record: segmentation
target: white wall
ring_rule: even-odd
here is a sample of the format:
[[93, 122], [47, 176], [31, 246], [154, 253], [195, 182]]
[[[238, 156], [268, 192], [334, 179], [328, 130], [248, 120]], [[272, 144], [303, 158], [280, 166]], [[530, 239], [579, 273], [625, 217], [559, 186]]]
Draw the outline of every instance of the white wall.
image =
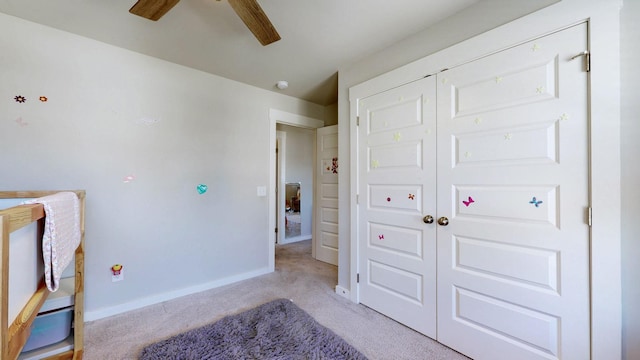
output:
[[325, 109], [324, 126], [338, 125], [338, 103], [336, 103], [329, 105], [325, 106]]
[[[316, 118], [323, 118], [325, 108], [286, 96], [263, 90], [1, 14], [0, 15], [0, 190], [86, 189], [87, 193], [86, 244], [86, 319], [90, 320], [270, 271], [269, 252], [268, 197], [257, 197], [256, 187], [269, 184], [269, 108]], [[115, 262], [124, 264], [125, 280], [112, 284], [109, 269]], [[199, 196], [195, 187], [200, 183], [208, 185], [208, 192]], [[21, 104], [12, 99], [19, 94], [28, 100]], [[124, 183], [125, 176], [136, 176], [132, 182]], [[47, 96], [48, 102], [38, 101], [39, 96]]]
[[[276, 129], [286, 132], [286, 153], [285, 155], [286, 163], [285, 183], [297, 182], [301, 183], [301, 236], [300, 240], [312, 238], [312, 222], [314, 181], [313, 172], [314, 166], [315, 134], [315, 130], [307, 129], [286, 125], [278, 124]], [[286, 238], [282, 243], [287, 243]]]
[[637, 21], [640, 17], [640, 0], [625, 0], [621, 15], [621, 119], [622, 125], [621, 132], [622, 168], [621, 172], [622, 180], [622, 242], [623, 330], [623, 342], [622, 346], [623, 358], [627, 360], [640, 359], [640, 301], [640, 268], [638, 260], [640, 256], [640, 222], [637, 218], [640, 214], [640, 163], [639, 159], [640, 153], [640, 105], [638, 95], [640, 91], [640, 71], [638, 67], [638, 59], [640, 59], [640, 25]]

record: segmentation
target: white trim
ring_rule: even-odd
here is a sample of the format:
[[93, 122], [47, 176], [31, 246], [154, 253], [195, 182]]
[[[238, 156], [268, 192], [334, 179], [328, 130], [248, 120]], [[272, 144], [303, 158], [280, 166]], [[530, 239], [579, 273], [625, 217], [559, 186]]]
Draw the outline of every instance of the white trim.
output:
[[304, 234], [302, 235], [294, 236], [286, 238], [284, 238], [282, 242], [278, 243], [281, 244], [287, 244], [302, 241], [308, 240], [312, 240], [312, 235], [310, 234]]
[[275, 231], [276, 225], [276, 192], [275, 175], [276, 157], [276, 124], [278, 123], [310, 129], [315, 129], [324, 126], [324, 121], [301, 115], [291, 113], [275, 109], [269, 109], [269, 188], [268, 193], [269, 199], [268, 204], [269, 208], [268, 223], [268, 230], [269, 268], [271, 271], [275, 271], [275, 251], [276, 235]]
[[335, 290], [335, 292], [339, 295], [348, 299], [350, 299], [350, 291], [342, 286], [336, 285]]
[[275, 211], [278, 231], [276, 235], [276, 244], [285, 244], [285, 215], [283, 210], [285, 207], [285, 178], [284, 174], [286, 173], [286, 132], [276, 130], [276, 137], [279, 142], [277, 156], [277, 190], [276, 194], [277, 198]]
[[359, 303], [359, 295], [358, 286], [356, 280], [358, 275], [359, 267], [358, 227], [357, 225], [358, 217], [358, 170], [359, 166], [357, 153], [358, 149], [358, 129], [357, 125], [358, 109], [358, 98], [352, 100], [350, 96], [350, 141], [351, 146], [350, 151], [351, 166], [350, 173], [349, 193], [351, 206], [349, 210], [351, 220], [349, 225], [350, 239], [350, 281], [352, 291], [350, 291], [350, 299], [355, 302]]
[[621, 359], [621, 237], [620, 220], [621, 210], [620, 187], [620, 54], [620, 0], [565, 0], [527, 16], [421, 59], [353, 87], [349, 89], [350, 113], [351, 168], [350, 173], [351, 204], [350, 211], [353, 221], [349, 224], [351, 237], [351, 285], [351, 299], [358, 302], [357, 289], [354, 279], [358, 269], [357, 256], [357, 208], [355, 201], [357, 178], [357, 153], [356, 132], [357, 100], [412, 81], [452, 66], [451, 59], [462, 59], [457, 64], [470, 61], [511, 46], [558, 30], [582, 21], [589, 21], [589, 43], [591, 54], [590, 92], [591, 160], [591, 200], [594, 220], [591, 232], [591, 282], [592, 326], [591, 350], [593, 360]]
[[313, 129], [323, 127], [324, 125], [324, 121], [296, 114], [278, 110], [274, 109], [270, 109], [269, 117], [274, 120], [278, 123], [300, 127]]
[[268, 267], [271, 271], [275, 271], [275, 251], [276, 235], [275, 231], [276, 225], [276, 213], [275, 215], [276, 197], [275, 169], [276, 163], [276, 118], [271, 116], [271, 111], [270, 109], [269, 140], [269, 178], [268, 182], [269, 186], [268, 191], [268, 226], [267, 233], [269, 234], [268, 239]]
[[240, 274], [221, 279], [211, 282], [160, 294], [111, 307], [103, 308], [97, 310], [85, 312], [84, 318], [85, 322], [97, 320], [152, 305], [184, 296], [202, 292], [208, 290], [245, 280], [273, 272], [274, 271], [267, 268], [263, 268], [254, 271]]

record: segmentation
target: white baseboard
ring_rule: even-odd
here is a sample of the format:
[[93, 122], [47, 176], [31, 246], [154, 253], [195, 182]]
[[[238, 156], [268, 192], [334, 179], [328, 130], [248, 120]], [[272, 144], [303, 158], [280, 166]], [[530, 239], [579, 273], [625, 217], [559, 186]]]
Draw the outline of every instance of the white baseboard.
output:
[[350, 291], [343, 287], [338, 285], [336, 285], [335, 290], [337, 294], [348, 299], [350, 299]]
[[114, 306], [91, 311], [85, 311], [84, 318], [85, 322], [97, 320], [147, 306], [178, 298], [184, 296], [208, 290], [262, 275], [273, 272], [267, 268], [263, 268], [255, 271], [244, 273], [203, 284], [164, 293], [149, 297], [144, 298]]
[[301, 241], [310, 240], [312, 239], [312, 235], [310, 234], [304, 234], [306, 235], [301, 235], [293, 237], [287, 238], [283, 238], [281, 242], [278, 243], [281, 245], [297, 242]]

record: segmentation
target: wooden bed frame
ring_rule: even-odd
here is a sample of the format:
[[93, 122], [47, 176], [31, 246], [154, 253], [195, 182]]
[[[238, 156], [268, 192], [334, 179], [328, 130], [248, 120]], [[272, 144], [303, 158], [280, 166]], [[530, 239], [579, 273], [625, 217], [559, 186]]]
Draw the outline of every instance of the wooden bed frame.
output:
[[[42, 204], [33, 204], [31, 205], [18, 205], [5, 210], [0, 210], [0, 223], [1, 227], [0, 238], [0, 268], [2, 272], [0, 279], [0, 303], [1, 308], [0, 323], [0, 359], [12, 360], [17, 359], [29, 337], [32, 324], [50, 292], [42, 280], [37, 290], [19, 313], [13, 323], [9, 325], [8, 321], [9, 277], [9, 241], [11, 233], [25, 226], [38, 221], [44, 222], [45, 212]], [[74, 306], [74, 348], [47, 358], [52, 360], [75, 359], [82, 359], [83, 353], [83, 336], [84, 288], [85, 200], [85, 190], [80, 190], [70, 192], [76, 193], [80, 201], [80, 211], [81, 243], [75, 251], [75, 283]], [[57, 193], [62, 191], [0, 191], [0, 199], [28, 199], [41, 197]]]

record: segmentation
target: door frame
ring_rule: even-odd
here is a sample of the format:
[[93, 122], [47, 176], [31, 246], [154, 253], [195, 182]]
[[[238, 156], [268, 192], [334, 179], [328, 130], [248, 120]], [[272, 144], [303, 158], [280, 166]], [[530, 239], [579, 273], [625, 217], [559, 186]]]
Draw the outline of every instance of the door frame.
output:
[[[620, 148], [609, 144], [620, 144], [620, 46], [619, 19], [621, 2], [592, 1], [584, 5], [566, 0], [460, 43], [355, 86], [349, 89], [349, 131], [340, 132], [349, 144], [350, 177], [349, 182], [350, 196], [342, 205], [347, 209], [351, 219], [358, 220], [357, 207], [357, 118], [358, 100], [453, 66], [468, 62], [583, 22], [587, 22], [589, 41], [589, 51], [593, 54], [589, 76], [590, 176], [590, 201], [593, 219], [591, 230], [591, 358], [595, 360], [621, 358], [621, 281], [620, 176], [610, 179], [610, 174], [620, 174]], [[350, 264], [349, 284], [338, 284], [343, 287], [351, 289], [350, 296], [352, 301], [359, 302], [356, 280], [358, 268], [358, 227], [341, 220], [351, 239], [349, 256]], [[449, 59], [462, 59], [454, 63]]]
[[278, 230], [276, 233], [276, 244], [283, 244], [284, 232], [280, 230], [285, 229], [285, 216], [282, 210], [285, 205], [285, 191], [283, 190], [285, 187], [286, 163], [286, 132], [284, 131], [276, 130], [276, 175], [277, 176], [275, 188], [276, 188], [276, 205], [275, 209], [276, 217], [276, 227]]
[[[310, 129], [316, 129], [324, 126], [324, 121], [317, 119], [297, 114], [287, 112], [271, 108], [269, 111], [269, 177], [268, 203], [269, 210], [268, 221], [268, 241], [269, 271], [274, 272], [275, 266], [276, 221], [276, 205], [277, 201], [276, 196], [276, 124], [281, 124]], [[312, 230], [312, 247], [315, 240], [313, 236], [313, 227]], [[315, 205], [314, 208], [314, 213], [311, 219], [315, 219]], [[315, 198], [316, 191], [314, 186], [313, 193]], [[314, 179], [315, 177], [315, 165], [314, 167]]]

